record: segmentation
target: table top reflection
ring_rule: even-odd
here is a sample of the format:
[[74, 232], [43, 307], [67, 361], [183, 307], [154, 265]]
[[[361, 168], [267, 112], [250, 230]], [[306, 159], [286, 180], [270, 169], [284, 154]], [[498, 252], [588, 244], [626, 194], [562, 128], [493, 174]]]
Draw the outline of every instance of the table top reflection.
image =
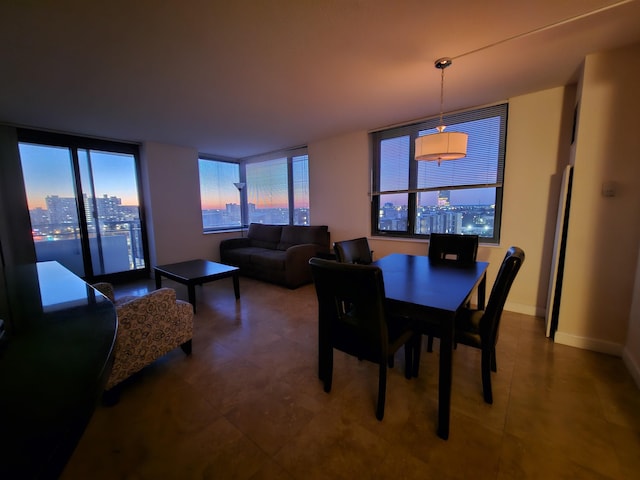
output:
[[117, 327], [116, 311], [112, 303], [80, 278], [56, 262], [42, 262], [6, 268], [5, 273], [11, 311], [6, 339], [0, 354], [0, 478], [57, 478], [74, 449], [91, 416], [106, 382], [112, 363], [112, 353]]
[[390, 254], [373, 263], [383, 270], [386, 296], [390, 299], [417, 305], [447, 313], [455, 313], [482, 279], [485, 274], [489, 264], [485, 262], [478, 262], [465, 266], [433, 262], [426, 256], [421, 256], [401, 254]]

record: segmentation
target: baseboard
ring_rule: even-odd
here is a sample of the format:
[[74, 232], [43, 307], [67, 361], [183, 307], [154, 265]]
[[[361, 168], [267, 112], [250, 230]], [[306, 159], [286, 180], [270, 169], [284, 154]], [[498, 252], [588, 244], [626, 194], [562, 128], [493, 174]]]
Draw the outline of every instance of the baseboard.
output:
[[504, 307], [504, 310], [512, 312], [524, 314], [537, 317], [545, 317], [545, 310], [546, 309], [534, 306], [515, 303], [507, 301]]
[[622, 357], [623, 353], [623, 345], [616, 343], [593, 338], [583, 337], [561, 332], [562, 331], [556, 331], [554, 337], [554, 342], [560, 344], [566, 345], [607, 354], [619, 357]]
[[632, 376], [639, 389], [640, 387], [640, 366], [631, 355], [630, 351], [626, 346], [623, 351], [622, 357], [626, 367]]

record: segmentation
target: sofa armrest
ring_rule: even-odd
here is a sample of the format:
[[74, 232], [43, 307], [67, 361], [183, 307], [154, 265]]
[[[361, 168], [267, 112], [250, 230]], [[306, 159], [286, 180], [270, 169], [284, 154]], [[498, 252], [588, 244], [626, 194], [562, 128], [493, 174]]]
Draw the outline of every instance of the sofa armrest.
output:
[[286, 261], [288, 265], [291, 261], [296, 263], [301, 262], [307, 263], [309, 259], [317, 254], [322, 249], [319, 245], [315, 244], [300, 244], [289, 247], [286, 251]]
[[322, 247], [316, 244], [299, 244], [288, 248], [286, 251], [286, 283], [289, 288], [295, 288], [312, 281], [311, 273], [311, 269], [309, 265], [309, 259], [317, 255], [318, 252], [322, 250]]
[[237, 238], [233, 238], [222, 240], [219, 245], [220, 251], [230, 250], [233, 249], [251, 247], [251, 239], [246, 237], [239, 237]]

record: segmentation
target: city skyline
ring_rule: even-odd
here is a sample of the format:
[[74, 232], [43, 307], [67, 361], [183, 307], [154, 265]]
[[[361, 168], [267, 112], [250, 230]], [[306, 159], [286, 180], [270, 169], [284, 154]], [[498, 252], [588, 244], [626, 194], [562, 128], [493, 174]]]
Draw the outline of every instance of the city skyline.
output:
[[[45, 196], [75, 197], [76, 193], [73, 178], [71, 155], [69, 148], [25, 143], [20, 143], [19, 147], [29, 209], [38, 207], [46, 208]], [[96, 198], [101, 198], [105, 195], [119, 197], [124, 205], [131, 206], [139, 206], [137, 191], [135, 165], [132, 155], [90, 150], [91, 166]], [[86, 150], [80, 150], [82, 154], [82, 161], [86, 159]]]

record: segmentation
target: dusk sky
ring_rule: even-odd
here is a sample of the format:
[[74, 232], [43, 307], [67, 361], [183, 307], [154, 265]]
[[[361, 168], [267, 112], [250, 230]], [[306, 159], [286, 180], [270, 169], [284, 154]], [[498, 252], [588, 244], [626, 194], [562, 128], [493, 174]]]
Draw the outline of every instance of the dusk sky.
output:
[[[247, 178], [246, 193], [249, 204], [254, 204], [258, 209], [275, 208], [288, 208], [288, 176], [287, 157], [246, 164], [246, 174]], [[225, 209], [226, 204], [240, 204], [239, 192], [233, 183], [239, 182], [239, 164], [212, 160], [200, 159], [199, 163], [201, 198], [202, 209]], [[297, 208], [308, 207], [308, 158], [305, 154], [293, 158], [293, 172], [295, 204]]]
[[[61, 197], [75, 197], [75, 192], [72, 175], [71, 156], [68, 148], [19, 143], [23, 174], [27, 190], [29, 210], [37, 207], [46, 208], [45, 197], [49, 195], [57, 195]], [[135, 164], [133, 156], [124, 154], [91, 151], [91, 155], [96, 197], [101, 197], [105, 194], [121, 198], [123, 205], [138, 205], [135, 180]], [[81, 150], [80, 159], [81, 167], [86, 165], [86, 150]], [[88, 186], [84, 185], [86, 195], [92, 196]]]

